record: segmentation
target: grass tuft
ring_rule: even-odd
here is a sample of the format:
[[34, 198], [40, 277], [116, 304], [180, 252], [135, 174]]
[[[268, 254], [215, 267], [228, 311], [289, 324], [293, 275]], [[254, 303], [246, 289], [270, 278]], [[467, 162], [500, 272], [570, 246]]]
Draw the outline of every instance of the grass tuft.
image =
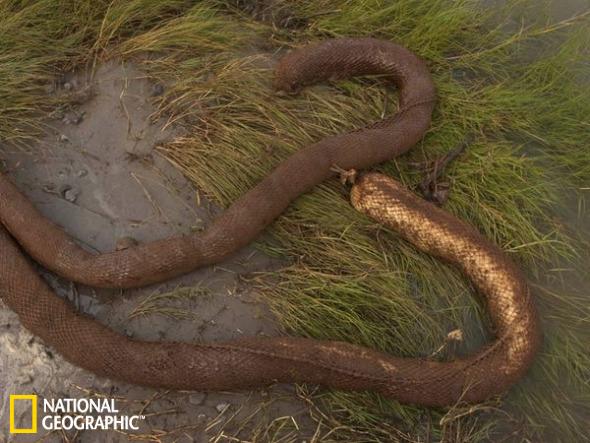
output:
[[198, 287], [180, 287], [170, 291], [162, 293], [155, 292], [147, 297], [138, 304], [128, 316], [129, 319], [141, 316], [161, 315], [177, 319], [191, 319], [195, 318], [195, 313], [185, 307], [181, 307], [175, 306], [178, 302], [198, 300], [208, 295], [209, 291], [207, 289]]

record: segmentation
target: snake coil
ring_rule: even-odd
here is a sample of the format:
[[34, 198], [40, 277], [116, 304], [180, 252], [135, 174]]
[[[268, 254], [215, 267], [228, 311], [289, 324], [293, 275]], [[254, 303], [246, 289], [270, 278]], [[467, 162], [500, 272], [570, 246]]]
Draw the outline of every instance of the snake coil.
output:
[[227, 390], [254, 387], [277, 382], [309, 382], [339, 389], [373, 390], [409, 403], [431, 406], [448, 406], [458, 401], [477, 402], [506, 390], [528, 370], [541, 341], [537, 318], [526, 283], [516, 266], [498, 249], [468, 225], [412, 194], [392, 179], [375, 173], [359, 177], [351, 192], [353, 206], [398, 232], [420, 249], [456, 264], [471, 280], [476, 288], [485, 297], [497, 339], [480, 351], [464, 359], [448, 362], [395, 357], [348, 343], [289, 337], [251, 338], [207, 344], [138, 341], [119, 334], [78, 311], [69, 303], [56, 295], [37, 274], [23, 251], [41, 264], [65, 278], [92, 286], [126, 288], [147, 285], [220, 261], [255, 239], [294, 199], [335, 174], [334, 168], [362, 170], [400, 155], [420, 141], [429, 126], [435, 99], [435, 88], [425, 63], [405, 48], [390, 42], [366, 38], [330, 40], [291, 52], [276, 66], [276, 88], [293, 93], [305, 85], [330, 79], [373, 74], [385, 74], [399, 89], [400, 110], [394, 115], [356, 131], [326, 138], [293, 154], [232, 205], [202, 233], [156, 241], [109, 253], [91, 254], [77, 245], [62, 229], [43, 217], [5, 176], [0, 175], [0, 235], [0, 296], [18, 315], [23, 325], [71, 362], [98, 375], [148, 386], [197, 390]]

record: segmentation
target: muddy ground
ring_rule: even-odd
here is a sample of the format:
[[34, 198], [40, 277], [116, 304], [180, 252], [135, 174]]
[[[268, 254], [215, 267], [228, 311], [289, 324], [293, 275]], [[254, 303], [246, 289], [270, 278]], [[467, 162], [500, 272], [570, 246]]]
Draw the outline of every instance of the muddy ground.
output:
[[[57, 223], [90, 251], [109, 251], [133, 241], [142, 242], [188, 233], [202, 228], [220, 210], [207, 201], [157, 150], [158, 145], [181, 134], [180, 130], [167, 126], [164, 120], [152, 121], [153, 98], [161, 92], [161, 85], [151, 84], [133, 64], [110, 61], [91, 74], [76, 74], [63, 79], [47, 91], [51, 94], [74, 94], [78, 103], [55, 112], [48, 122], [47, 135], [40, 144], [26, 149], [3, 147], [4, 168], [42, 213]], [[87, 397], [94, 394], [117, 398], [122, 413], [145, 414], [139, 434], [160, 434], [163, 441], [198, 442], [216, 438], [221, 431], [229, 436], [237, 432], [241, 421], [235, 418], [227, 423], [237, 411], [242, 418], [258, 411], [258, 421], [269, 422], [280, 417], [292, 417], [299, 425], [302, 439], [313, 430], [304, 403], [296, 397], [293, 386], [281, 386], [254, 392], [228, 393], [164, 392], [99, 378], [68, 363], [24, 329], [13, 312], [3, 307], [0, 311], [0, 392], [35, 393], [44, 398]], [[130, 291], [96, 290], [69, 283], [44, 271], [44, 276], [57, 292], [117, 331], [142, 339], [192, 342], [230, 339], [243, 336], [280, 334], [270, 313], [244, 278], [252, 273], [280, 265], [254, 248], [249, 246], [225, 262], [158, 285]], [[90, 432], [48, 435], [45, 441], [115, 442], [127, 440], [127, 436], [114, 432]], [[154, 305], [154, 296], [197, 285], [199, 290], [188, 291], [180, 301], [166, 299]], [[4, 396], [0, 398], [0, 423], [8, 425], [8, 401]], [[30, 411], [24, 408], [16, 418], [17, 427], [26, 427], [31, 420]], [[40, 437], [21, 435], [13, 441], [35, 441]], [[8, 439], [8, 429], [1, 429], [0, 440]], [[173, 309], [168, 315], [159, 312], [164, 305]], [[148, 313], [137, 315], [140, 309]]]

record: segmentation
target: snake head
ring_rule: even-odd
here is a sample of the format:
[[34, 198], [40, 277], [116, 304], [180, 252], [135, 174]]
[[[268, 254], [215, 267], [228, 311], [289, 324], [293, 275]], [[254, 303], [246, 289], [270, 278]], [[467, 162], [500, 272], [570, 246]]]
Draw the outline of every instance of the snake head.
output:
[[305, 71], [301, 71], [298, 66], [299, 62], [299, 55], [297, 51], [289, 53], [281, 59], [275, 68], [275, 73], [273, 87], [281, 95], [292, 95], [297, 94], [306, 83], [305, 75]]

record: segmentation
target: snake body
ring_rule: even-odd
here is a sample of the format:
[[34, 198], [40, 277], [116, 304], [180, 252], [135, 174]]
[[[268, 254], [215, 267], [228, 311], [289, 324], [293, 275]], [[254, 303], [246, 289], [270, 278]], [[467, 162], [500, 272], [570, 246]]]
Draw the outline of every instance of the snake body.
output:
[[420, 249], [456, 264], [486, 298], [497, 339], [493, 343], [469, 357], [450, 362], [395, 357], [352, 344], [292, 337], [254, 338], [207, 344], [139, 341], [120, 334], [77, 311], [70, 303], [54, 294], [35, 271], [24, 251], [39, 263], [66, 278], [92, 286], [126, 288], [152, 284], [221, 260], [251, 242], [298, 196], [336, 174], [335, 170], [364, 169], [402, 154], [419, 141], [429, 127], [436, 93], [426, 63], [406, 49], [390, 42], [366, 38], [329, 40], [288, 53], [276, 67], [276, 88], [293, 93], [303, 86], [323, 80], [381, 73], [393, 81], [399, 90], [400, 109], [396, 114], [353, 132], [324, 139], [293, 154], [224, 212], [202, 233], [152, 242], [105, 254], [92, 254], [80, 247], [60, 228], [42, 216], [5, 175], [0, 175], [0, 270], [0, 294], [6, 305], [16, 312], [24, 326], [73, 363], [102, 376], [148, 386], [196, 390], [226, 390], [256, 387], [276, 382], [307, 382], [339, 389], [376, 391], [404, 402], [430, 406], [446, 406], [461, 401], [476, 402], [503, 392], [527, 371], [541, 342], [537, 318], [526, 283], [518, 269], [502, 252], [465, 223], [416, 196], [388, 177], [377, 174], [362, 175], [354, 184], [351, 195], [353, 206], [401, 234]]

